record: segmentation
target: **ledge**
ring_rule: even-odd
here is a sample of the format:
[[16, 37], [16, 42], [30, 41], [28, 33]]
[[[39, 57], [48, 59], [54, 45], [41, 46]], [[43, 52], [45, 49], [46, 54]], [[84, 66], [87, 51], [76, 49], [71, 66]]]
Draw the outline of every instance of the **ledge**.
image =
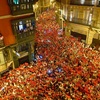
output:
[[0, 50], [4, 49], [6, 47], [4, 46], [2, 47], [0, 47]]
[[34, 13], [28, 13], [26, 14], [16, 15], [12, 16], [14, 15], [8, 15], [0, 16], [0, 19], [13, 18], [25, 16], [33, 14]]

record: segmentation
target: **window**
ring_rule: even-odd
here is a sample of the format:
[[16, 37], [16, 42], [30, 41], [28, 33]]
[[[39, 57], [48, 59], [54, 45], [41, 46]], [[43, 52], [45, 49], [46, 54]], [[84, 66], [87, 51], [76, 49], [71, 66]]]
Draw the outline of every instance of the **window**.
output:
[[21, 20], [19, 23], [19, 30], [22, 31], [23, 29], [23, 24]]
[[38, 1], [36, 0], [8, 0], [8, 2], [12, 15], [17, 15], [21, 14], [32, 13], [33, 11], [32, 5], [36, 3]]
[[85, 0], [81, 0], [80, 3], [83, 4], [85, 3]]
[[12, 20], [12, 24], [13, 32], [16, 36], [18, 38], [16, 38], [18, 41], [23, 40], [26, 38], [30, 38], [32, 34], [33, 36], [35, 29], [35, 18], [32, 16], [28, 17], [30, 16], [27, 17], [22, 19], [18, 19]]
[[15, 4], [19, 4], [19, 0], [13, 0], [14, 5]]
[[95, 4], [95, 0], [92, 0], [92, 5], [94, 5]]
[[92, 19], [92, 13], [90, 13], [88, 21], [88, 24], [91, 25]]
[[100, 5], [100, 0], [98, 0], [98, 4]]
[[73, 15], [73, 11], [70, 11], [70, 19], [68, 20], [72, 21]]

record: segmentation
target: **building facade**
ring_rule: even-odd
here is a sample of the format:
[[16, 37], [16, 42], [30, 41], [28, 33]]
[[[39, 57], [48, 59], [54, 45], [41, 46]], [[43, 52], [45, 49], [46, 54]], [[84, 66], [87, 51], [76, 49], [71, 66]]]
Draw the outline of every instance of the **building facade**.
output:
[[63, 22], [66, 22], [66, 33], [67, 35], [70, 31], [71, 32], [70, 34], [74, 32], [77, 33], [81, 34], [86, 36], [85, 43], [89, 45], [90, 45], [94, 42], [93, 41], [97, 39], [98, 41], [100, 36], [99, 34], [100, 32], [99, 33], [100, 29], [100, 12], [99, 14], [100, 10], [100, 0], [73, 0], [75, 1], [71, 0], [56, 0], [56, 3], [59, 9], [61, 10], [62, 14], [63, 15], [61, 15], [63, 19], [62, 18]]

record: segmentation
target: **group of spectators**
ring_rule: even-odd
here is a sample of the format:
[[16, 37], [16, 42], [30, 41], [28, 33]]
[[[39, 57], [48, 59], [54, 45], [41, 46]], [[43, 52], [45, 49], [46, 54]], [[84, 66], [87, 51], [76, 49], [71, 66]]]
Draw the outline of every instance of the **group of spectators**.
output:
[[35, 41], [37, 45], [36, 46], [35, 62], [31, 64], [25, 63], [21, 65], [17, 68], [5, 74], [0, 80], [0, 100], [100, 100], [100, 52], [96, 51], [89, 47], [85, 47], [84, 43], [78, 41], [78, 39], [73, 37], [74, 36], [66, 37], [63, 31], [56, 22], [56, 18], [55, 14], [54, 9], [51, 9], [51, 10], [43, 12], [38, 18], [38, 19], [36, 23], [36, 34]]

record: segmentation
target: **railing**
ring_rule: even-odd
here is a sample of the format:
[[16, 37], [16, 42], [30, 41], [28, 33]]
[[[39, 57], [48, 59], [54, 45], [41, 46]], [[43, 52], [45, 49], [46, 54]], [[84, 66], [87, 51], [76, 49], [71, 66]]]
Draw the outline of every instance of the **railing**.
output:
[[93, 20], [91, 25], [92, 27], [100, 29], [100, 23], [94, 21]]
[[99, 28], [100, 30], [100, 23], [98, 22], [96, 22], [93, 20], [89, 22], [89, 20], [78, 18], [72, 18], [72, 19], [69, 17], [65, 18], [67, 17], [64, 15], [62, 15], [62, 18], [66, 21], [68, 21], [74, 23], [85, 25], [90, 26], [94, 28]]
[[90, 23], [88, 20], [84, 19], [76, 18], [72, 18], [72, 19], [71, 21], [69, 17], [67, 20], [73, 23], [81, 24], [86, 25], [91, 25], [92, 21]]
[[85, 1], [87, 0], [82, 1], [80, 0], [74, 0], [76, 1], [71, 0], [70, 3], [72, 5], [80, 5], [87, 6], [91, 6], [95, 5], [96, 1], [95, 3], [95, 0], [91, 0], [93, 1], [89, 0]]
[[70, 22], [84, 25], [91, 26], [91, 27], [100, 29], [100, 23], [98, 22], [93, 21], [93, 20], [89, 22], [89, 20], [77, 18], [72, 18], [72, 19], [69, 17], [65, 18], [67, 17], [64, 15], [62, 15], [62, 16], [65, 21], [69, 21]]

